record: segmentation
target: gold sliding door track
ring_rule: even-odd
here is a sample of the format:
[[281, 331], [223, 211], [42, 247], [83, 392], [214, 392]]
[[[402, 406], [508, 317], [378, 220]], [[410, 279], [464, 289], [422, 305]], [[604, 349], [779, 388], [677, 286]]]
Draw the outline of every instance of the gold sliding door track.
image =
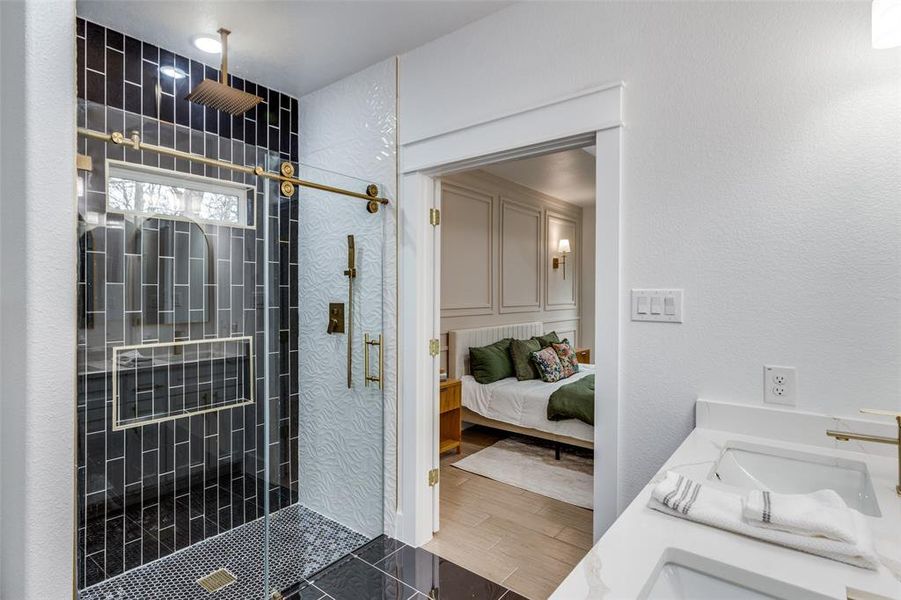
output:
[[299, 179], [294, 177], [294, 166], [289, 162], [281, 163], [280, 173], [267, 172], [262, 166], [244, 166], [152, 144], [142, 142], [138, 132], [134, 132], [128, 137], [117, 131], [110, 134], [84, 128], [78, 128], [78, 134], [93, 139], [117, 145], [124, 145], [136, 150], [142, 150], [188, 160], [207, 165], [253, 175], [279, 181], [282, 194], [288, 196], [293, 194], [296, 186], [304, 187], [339, 194], [367, 201], [367, 210], [371, 213], [376, 213], [381, 205], [388, 205], [389, 199], [379, 196], [378, 186], [374, 184], [368, 185], [364, 193], [357, 192]]

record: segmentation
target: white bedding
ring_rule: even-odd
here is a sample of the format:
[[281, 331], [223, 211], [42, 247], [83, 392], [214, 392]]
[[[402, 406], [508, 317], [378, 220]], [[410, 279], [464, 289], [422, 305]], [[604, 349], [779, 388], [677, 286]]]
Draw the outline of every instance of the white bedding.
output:
[[505, 379], [489, 384], [480, 384], [470, 375], [465, 375], [462, 379], [462, 405], [485, 417], [554, 434], [567, 436], [587, 441], [594, 441], [594, 428], [578, 419], [568, 419], [560, 421], [551, 421], [547, 419], [547, 406], [549, 397], [556, 389], [595, 372], [595, 365], [581, 364], [579, 372], [568, 378], [555, 383], [547, 383], [537, 379], [533, 380], [519, 381], [514, 377]]

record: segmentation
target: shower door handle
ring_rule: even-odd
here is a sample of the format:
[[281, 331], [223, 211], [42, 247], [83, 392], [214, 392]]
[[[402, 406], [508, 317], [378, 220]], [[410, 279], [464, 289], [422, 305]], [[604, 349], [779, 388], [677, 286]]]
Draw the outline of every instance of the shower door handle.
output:
[[[364, 336], [364, 385], [368, 387], [370, 383], [374, 383], [378, 385], [378, 389], [383, 389], [383, 374], [384, 370], [383, 353], [384, 344], [382, 335], [380, 333], [377, 339], [371, 338], [367, 332]], [[378, 375], [370, 375], [370, 346], [378, 346]]]

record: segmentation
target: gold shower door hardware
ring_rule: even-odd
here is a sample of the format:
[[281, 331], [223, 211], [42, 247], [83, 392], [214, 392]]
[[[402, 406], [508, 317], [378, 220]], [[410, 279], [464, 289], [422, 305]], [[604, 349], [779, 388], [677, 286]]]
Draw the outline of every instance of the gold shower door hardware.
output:
[[353, 341], [353, 327], [354, 287], [353, 282], [357, 274], [355, 266], [355, 246], [354, 237], [352, 234], [347, 236], [347, 245], [348, 249], [347, 260], [347, 270], [344, 271], [344, 275], [348, 277], [348, 308], [349, 318], [347, 326], [347, 355], [346, 359], [347, 363], [347, 387], [352, 389], [353, 377], [352, 367]]
[[367, 186], [366, 192], [362, 193], [299, 179], [293, 177], [293, 166], [291, 175], [284, 175], [284, 167], [282, 173], [270, 173], [260, 166], [244, 166], [224, 161], [143, 142], [139, 133], [135, 131], [128, 138], [121, 132], [115, 131], [109, 134], [84, 128], [78, 128], [78, 134], [90, 138], [117, 145], [126, 145], [135, 150], [141, 150], [192, 161], [197, 163], [257, 176], [281, 182], [286, 182], [292, 185], [329, 192], [367, 201], [367, 210], [372, 213], [377, 212], [379, 206], [389, 204], [389, 199], [382, 197], [378, 197], [378, 187], [373, 184]]
[[[379, 390], [383, 389], [383, 375], [384, 371], [383, 350], [384, 345], [382, 336], [380, 333], [377, 339], [371, 338], [367, 332], [364, 336], [364, 364], [365, 386], [369, 386], [370, 382], [377, 383]], [[370, 346], [378, 346], [378, 376], [370, 375]]]
[[93, 171], [93, 166], [92, 157], [88, 155], [80, 154], [76, 154], [76, 169], [80, 171]]

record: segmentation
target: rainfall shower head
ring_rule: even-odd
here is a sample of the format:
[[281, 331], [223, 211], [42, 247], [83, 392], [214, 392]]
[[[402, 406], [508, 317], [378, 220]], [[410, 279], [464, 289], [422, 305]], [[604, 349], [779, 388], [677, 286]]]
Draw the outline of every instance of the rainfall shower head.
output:
[[235, 115], [242, 114], [262, 101], [260, 97], [228, 86], [228, 60], [227, 37], [231, 31], [220, 28], [222, 61], [220, 73], [220, 81], [205, 79], [197, 85], [191, 93], [187, 96], [187, 100]]

